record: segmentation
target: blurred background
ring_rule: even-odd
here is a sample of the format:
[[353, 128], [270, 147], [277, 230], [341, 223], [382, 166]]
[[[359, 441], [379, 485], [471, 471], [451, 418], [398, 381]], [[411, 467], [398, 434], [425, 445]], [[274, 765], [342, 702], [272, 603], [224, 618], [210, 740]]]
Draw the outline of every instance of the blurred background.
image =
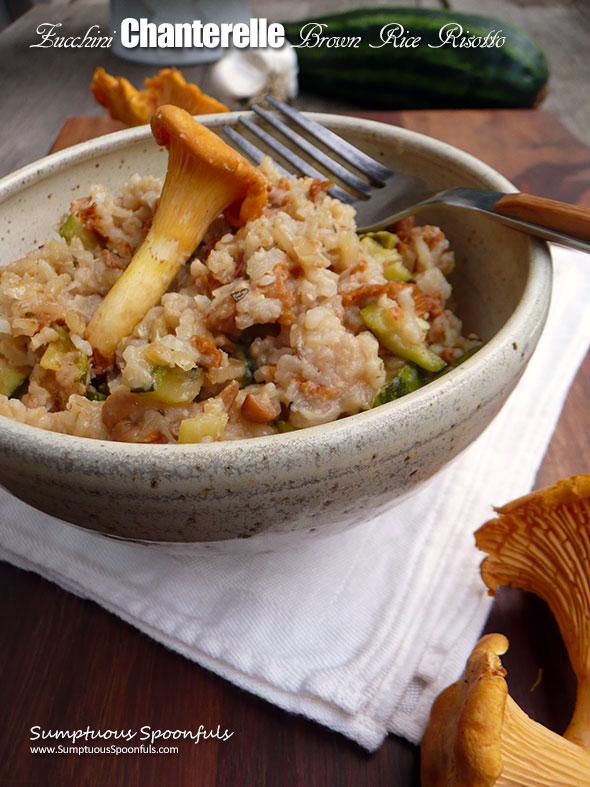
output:
[[[100, 115], [104, 112], [95, 102], [87, 86], [95, 67], [101, 64], [108, 72], [129, 78], [139, 89], [145, 77], [156, 72], [158, 67], [132, 63], [116, 58], [109, 49], [31, 49], [29, 45], [36, 40], [35, 27], [45, 21], [62, 22], [61, 35], [82, 35], [93, 24], [99, 24], [103, 35], [108, 35], [109, 8], [107, 0], [98, 3], [79, 0], [69, 3], [35, 3], [31, 0], [0, 0], [0, 79], [3, 85], [10, 84], [11, 90], [0, 111], [5, 132], [14, 131], [9, 161], [0, 162], [0, 175], [31, 160], [30, 137], [27, 142], [27, 153], [19, 152], [19, 130], [34, 108], [43, 113], [44, 133], [36, 152], [41, 156], [47, 152], [48, 141], [55, 137], [68, 115]], [[300, 20], [326, 12], [381, 6], [411, 6], [419, 8], [439, 8], [483, 14], [520, 26], [536, 38], [546, 55], [551, 73], [547, 93], [540, 107], [555, 114], [566, 127], [586, 143], [590, 143], [590, 0], [486, 0], [485, 5], [479, 0], [404, 0], [398, 3], [387, 0], [249, 0], [252, 16], [265, 17], [272, 21]], [[301, 92], [296, 102], [298, 109], [349, 111], [351, 105]], [[207, 92], [210, 66], [181, 67], [187, 79], [194, 81]], [[160, 3], [158, 10], [163, 13], [168, 4]], [[158, 4], [145, 0], [150, 7]], [[26, 92], [27, 102], [21, 99]]]

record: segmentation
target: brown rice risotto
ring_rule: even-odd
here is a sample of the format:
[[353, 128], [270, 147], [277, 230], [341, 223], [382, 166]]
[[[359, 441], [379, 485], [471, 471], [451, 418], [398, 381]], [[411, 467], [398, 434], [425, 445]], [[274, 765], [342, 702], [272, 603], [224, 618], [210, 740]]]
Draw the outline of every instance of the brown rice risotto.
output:
[[86, 437], [133, 442], [201, 442], [242, 439], [321, 424], [366, 410], [418, 387], [474, 347], [475, 339], [463, 336], [461, 322], [448, 306], [452, 288], [445, 277], [453, 270], [454, 256], [440, 228], [416, 225], [412, 218], [399, 222], [394, 232], [358, 237], [353, 208], [328, 196], [324, 182], [283, 177], [268, 159], [260, 165], [270, 184], [268, 203], [261, 216], [234, 231], [221, 217], [214, 222], [205, 239], [160, 300], [117, 347], [114, 363], [105, 369], [84, 336], [91, 317], [127, 265], [150, 225], [162, 186], [158, 179], [136, 175], [115, 194], [100, 185], [91, 186], [88, 198], [72, 202], [70, 216], [43, 246], [0, 270], [0, 414], [45, 429]]

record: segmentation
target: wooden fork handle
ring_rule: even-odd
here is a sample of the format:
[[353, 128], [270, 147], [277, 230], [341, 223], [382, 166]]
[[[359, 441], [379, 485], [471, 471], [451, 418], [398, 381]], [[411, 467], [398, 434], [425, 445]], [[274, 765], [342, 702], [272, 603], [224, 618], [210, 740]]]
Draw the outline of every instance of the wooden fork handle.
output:
[[549, 229], [564, 233], [579, 239], [590, 241], [590, 209], [532, 195], [521, 193], [503, 195], [493, 207], [494, 212], [508, 217], [525, 221], [542, 226]]

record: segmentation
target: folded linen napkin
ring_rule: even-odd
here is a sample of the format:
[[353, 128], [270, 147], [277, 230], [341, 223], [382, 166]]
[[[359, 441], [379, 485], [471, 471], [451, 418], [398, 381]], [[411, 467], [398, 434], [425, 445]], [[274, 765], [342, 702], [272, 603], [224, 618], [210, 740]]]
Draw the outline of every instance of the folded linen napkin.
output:
[[491, 504], [502, 504], [530, 489], [569, 387], [590, 340], [590, 261], [585, 255], [554, 247], [555, 285], [549, 320], [537, 350], [514, 394], [490, 427], [471, 447], [412, 498], [356, 529], [285, 552], [253, 555], [198, 555], [113, 541], [75, 528], [34, 510], [0, 489], [0, 556], [16, 565], [38, 573], [79, 596], [92, 599], [168, 647], [287, 710], [300, 713], [341, 732], [371, 751], [392, 731], [416, 743], [422, 735], [432, 701], [441, 690], [457, 678], [485, 620], [490, 604], [477, 571], [481, 556], [474, 547], [473, 531], [492, 514]]

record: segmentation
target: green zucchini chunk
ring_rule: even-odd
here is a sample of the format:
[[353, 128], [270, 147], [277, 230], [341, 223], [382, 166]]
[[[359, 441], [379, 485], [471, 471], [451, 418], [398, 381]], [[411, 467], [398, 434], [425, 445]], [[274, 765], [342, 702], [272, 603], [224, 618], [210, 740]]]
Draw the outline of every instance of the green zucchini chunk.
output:
[[78, 216], [74, 214], [70, 214], [59, 228], [59, 234], [70, 243], [74, 237], [78, 237], [85, 249], [92, 249], [99, 245], [99, 240], [95, 233], [84, 226]]
[[4, 358], [0, 357], [0, 394], [9, 397], [13, 396], [28, 378], [28, 372], [22, 369], [13, 369]]
[[438, 372], [446, 366], [445, 361], [424, 344], [406, 345], [401, 339], [397, 332], [398, 328], [387, 310], [383, 308], [375, 301], [360, 310], [360, 314], [365, 324], [381, 343], [385, 347], [399, 357], [412, 362], [424, 369], [431, 372]]
[[402, 367], [395, 377], [394, 377], [382, 387], [373, 402], [373, 408], [400, 398], [422, 387], [428, 381], [424, 377], [420, 367], [412, 363], [406, 363]]

